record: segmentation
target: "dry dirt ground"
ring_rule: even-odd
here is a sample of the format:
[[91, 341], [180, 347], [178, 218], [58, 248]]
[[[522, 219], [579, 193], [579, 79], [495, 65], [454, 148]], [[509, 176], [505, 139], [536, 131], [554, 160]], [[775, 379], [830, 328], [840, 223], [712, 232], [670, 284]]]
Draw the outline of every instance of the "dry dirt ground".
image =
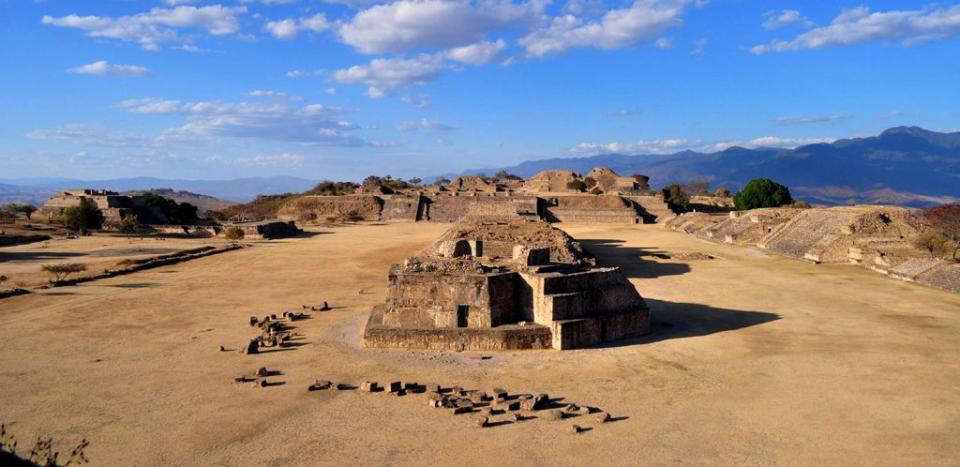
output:
[[[45, 432], [68, 444], [87, 436], [93, 465], [604, 465], [668, 464], [939, 465], [960, 463], [960, 295], [895, 281], [854, 266], [808, 264], [747, 249], [710, 244], [655, 226], [563, 226], [604, 262], [621, 265], [653, 308], [654, 332], [645, 338], [587, 350], [490, 353], [491, 359], [478, 360], [475, 354], [364, 350], [357, 343], [368, 309], [384, 299], [387, 265], [431, 243], [447, 226], [433, 224], [395, 224], [333, 228], [312, 237], [260, 243], [255, 247], [126, 276], [0, 301], [0, 419], [24, 440]], [[471, 417], [428, 408], [425, 395], [392, 396], [351, 391], [306, 392], [307, 385], [317, 378], [352, 383], [398, 379], [538, 393], [607, 410], [620, 420], [598, 426], [587, 416], [552, 422], [536, 419], [479, 430]], [[324, 301], [335, 308], [298, 323], [302, 346], [256, 355], [217, 351], [219, 344], [233, 350], [254, 335], [246, 319]], [[233, 376], [262, 366], [279, 371], [275, 386], [260, 388], [232, 382]], [[577, 436], [567, 431], [574, 422], [593, 429]]]
[[34, 287], [45, 284], [51, 277], [48, 273], [42, 272], [41, 266], [49, 264], [74, 263], [84, 264], [88, 270], [80, 275], [88, 275], [100, 273], [104, 269], [116, 269], [119, 262], [128, 259], [143, 259], [207, 245], [225, 244], [223, 239], [204, 239], [145, 237], [131, 237], [99, 234], [91, 236], [83, 236], [71, 239], [57, 237], [44, 241], [10, 246], [0, 247], [0, 273], [8, 277], [8, 282], [2, 286]]

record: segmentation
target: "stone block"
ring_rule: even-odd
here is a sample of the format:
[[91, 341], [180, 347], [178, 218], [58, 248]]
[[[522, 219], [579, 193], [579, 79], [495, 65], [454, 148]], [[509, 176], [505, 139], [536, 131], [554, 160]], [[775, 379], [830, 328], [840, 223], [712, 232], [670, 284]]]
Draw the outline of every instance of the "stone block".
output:
[[458, 406], [453, 408], [452, 411], [453, 414], [456, 415], [473, 412], [473, 407], [462, 407]]
[[395, 393], [403, 389], [403, 387], [402, 382], [398, 381], [394, 381], [389, 383], [389, 392], [394, 393]]
[[491, 390], [492, 397], [497, 401], [505, 400], [508, 396], [508, 392], [506, 390], [499, 388], [495, 388]]
[[557, 421], [563, 419], [563, 411], [555, 409], [544, 412], [541, 416], [544, 420], [549, 421]]

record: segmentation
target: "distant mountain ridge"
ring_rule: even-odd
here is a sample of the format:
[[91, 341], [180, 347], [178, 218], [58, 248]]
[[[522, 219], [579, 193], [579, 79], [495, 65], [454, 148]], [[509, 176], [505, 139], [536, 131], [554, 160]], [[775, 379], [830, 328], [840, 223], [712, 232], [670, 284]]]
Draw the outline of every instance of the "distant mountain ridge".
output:
[[163, 189], [201, 194], [232, 202], [247, 202], [261, 194], [275, 194], [289, 192], [302, 192], [314, 187], [318, 181], [288, 176], [276, 176], [274, 177], [256, 177], [227, 180], [194, 180], [142, 177], [102, 180], [81, 180], [57, 178], [43, 178], [39, 177], [7, 180], [0, 179], [0, 203], [17, 202], [40, 204], [57, 191], [74, 188], [102, 188], [120, 192], [141, 191]]
[[918, 206], [960, 200], [960, 132], [942, 133], [915, 127], [895, 127], [887, 130], [877, 136], [839, 140], [834, 142], [802, 146], [794, 149], [733, 147], [713, 153], [687, 151], [665, 155], [640, 155], [606, 154], [589, 157], [559, 158], [529, 161], [514, 166], [464, 171], [468, 174], [482, 172], [490, 175], [501, 169], [527, 178], [543, 170], [568, 169], [583, 173], [599, 166], [608, 167], [623, 175], [638, 173], [649, 175], [654, 186], [662, 186], [674, 181], [683, 182], [696, 179], [710, 180], [712, 187], [724, 186], [734, 191], [753, 178], [768, 177], [790, 186], [797, 195], [809, 201], [827, 204], [884, 203]]

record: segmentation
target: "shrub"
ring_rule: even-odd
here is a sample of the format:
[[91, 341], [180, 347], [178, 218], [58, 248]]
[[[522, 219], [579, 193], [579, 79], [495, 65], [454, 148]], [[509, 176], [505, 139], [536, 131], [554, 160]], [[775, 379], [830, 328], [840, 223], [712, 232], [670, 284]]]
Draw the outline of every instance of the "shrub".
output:
[[71, 275], [77, 273], [88, 270], [86, 264], [76, 263], [61, 263], [63, 264], [42, 265], [42, 270], [51, 274], [54, 276], [53, 282], [57, 283], [61, 282]]
[[926, 229], [919, 234], [914, 240], [913, 245], [919, 249], [927, 251], [933, 257], [943, 257], [950, 253], [953, 242], [947, 237], [939, 232], [930, 229]]
[[494, 174], [493, 178], [496, 180], [522, 180], [522, 178], [514, 174], [510, 173], [505, 170], [500, 170]]
[[364, 220], [364, 218], [359, 212], [355, 210], [349, 211], [343, 216], [344, 220], [352, 222], [358, 222]]
[[744, 210], [771, 207], [778, 207], [791, 204], [793, 200], [787, 187], [783, 185], [766, 178], [759, 178], [750, 181], [742, 190], [734, 196], [734, 204], [738, 210]]
[[0, 275], [0, 284], [7, 281], [8, 279], [8, 277], [4, 275]]
[[566, 184], [566, 188], [571, 190], [583, 192], [587, 188], [587, 184], [581, 180], [572, 180]]
[[720, 187], [715, 190], [714, 195], [717, 197], [730, 197], [731, 193], [727, 188], [723, 187]]
[[237, 241], [241, 240], [245, 237], [245, 233], [243, 229], [237, 226], [231, 226], [226, 229], [224, 234], [224, 238], [230, 241]]
[[676, 183], [673, 183], [662, 189], [663, 198], [673, 212], [678, 214], [689, 211], [689, 197], [682, 186]]
[[709, 181], [705, 180], [689, 180], [683, 187], [685, 192], [692, 196], [708, 196], [712, 194], [709, 190]]
[[928, 228], [937, 233], [948, 241], [949, 247], [952, 251], [951, 257], [955, 260], [957, 259], [957, 254], [960, 249], [960, 204], [952, 203], [923, 209], [921, 212], [921, 220]]
[[800, 209], [808, 209], [812, 207], [808, 202], [800, 200], [794, 200], [790, 205], [790, 207]]
[[59, 214], [55, 217], [54, 221], [82, 234], [86, 233], [88, 229], [98, 229], [102, 227], [104, 221], [104, 217], [95, 203], [85, 198], [81, 198], [79, 205], [62, 209]]

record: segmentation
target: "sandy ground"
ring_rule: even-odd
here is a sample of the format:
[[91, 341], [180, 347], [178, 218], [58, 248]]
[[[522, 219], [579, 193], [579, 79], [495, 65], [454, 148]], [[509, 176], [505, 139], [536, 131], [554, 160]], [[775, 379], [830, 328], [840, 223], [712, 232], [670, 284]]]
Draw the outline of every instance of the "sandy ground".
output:
[[[960, 296], [892, 280], [851, 265], [812, 265], [751, 250], [704, 243], [657, 226], [563, 226], [608, 264], [621, 265], [653, 308], [654, 333], [644, 338], [588, 350], [490, 353], [487, 360], [473, 359], [474, 354], [364, 350], [357, 343], [369, 307], [383, 300], [387, 265], [431, 243], [447, 226], [432, 224], [338, 227], [308, 238], [261, 243], [252, 248], [131, 275], [0, 301], [0, 420], [24, 440], [45, 432], [66, 444], [88, 437], [93, 465], [491, 465], [782, 464], [939, 465], [960, 463]], [[620, 420], [599, 426], [586, 416], [555, 422], [534, 419], [485, 429], [475, 428], [472, 417], [429, 408], [423, 395], [399, 397], [350, 391], [306, 392], [306, 386], [317, 378], [353, 383], [398, 379], [538, 393], [607, 410]], [[298, 323], [302, 346], [254, 356], [216, 350], [220, 344], [234, 350], [253, 335], [246, 318], [328, 301], [335, 309]], [[231, 382], [233, 376], [262, 366], [280, 371], [276, 386], [261, 388]], [[678, 260], [674, 254], [708, 252], [718, 259]], [[579, 435], [567, 433], [573, 422], [593, 429]]]
[[60, 236], [44, 241], [10, 246], [0, 247], [0, 273], [8, 277], [8, 282], [3, 287], [33, 287], [47, 283], [51, 276], [40, 268], [46, 264], [80, 263], [88, 267], [87, 271], [73, 277], [99, 273], [104, 269], [115, 269], [121, 261], [128, 259], [142, 259], [208, 245], [226, 244], [225, 240], [212, 238], [142, 237], [101, 234], [68, 239]]

